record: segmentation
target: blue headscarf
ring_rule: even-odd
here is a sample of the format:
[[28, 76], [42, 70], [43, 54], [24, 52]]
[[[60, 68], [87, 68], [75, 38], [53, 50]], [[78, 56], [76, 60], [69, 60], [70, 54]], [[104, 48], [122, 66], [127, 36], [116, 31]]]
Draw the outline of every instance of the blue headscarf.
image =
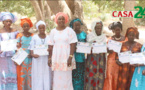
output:
[[82, 26], [83, 24], [79, 18], [75, 18], [77, 19], [73, 19], [70, 23], [69, 25], [72, 29], [73, 27], [74, 22], [79, 21], [81, 24]]
[[17, 17], [13, 14], [9, 12], [1, 12], [0, 15], [0, 21], [4, 21], [8, 19], [12, 20], [12, 24], [13, 23], [17, 20]]

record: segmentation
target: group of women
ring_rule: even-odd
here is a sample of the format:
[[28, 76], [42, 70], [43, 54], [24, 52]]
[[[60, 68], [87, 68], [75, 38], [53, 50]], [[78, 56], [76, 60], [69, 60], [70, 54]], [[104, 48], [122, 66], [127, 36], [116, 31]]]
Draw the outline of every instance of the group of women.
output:
[[[23, 30], [21, 34], [18, 30], [11, 28], [11, 24], [16, 21], [16, 16], [9, 12], [0, 13], [0, 21], [2, 21], [4, 26], [0, 31], [0, 42], [5, 41], [12, 39], [17, 39], [17, 48], [21, 48], [26, 51], [28, 55], [22, 63], [23, 64], [19, 65], [12, 61], [11, 58], [17, 51], [12, 51], [4, 52], [0, 50], [0, 90], [60, 90], [143, 90], [145, 86], [145, 65], [131, 65], [128, 63], [124, 64], [120, 62], [118, 58], [118, 54], [112, 50], [107, 50], [107, 53], [103, 53], [95, 54], [93, 53], [87, 54], [87, 59], [84, 53], [76, 53], [76, 43], [78, 42], [99, 43], [107, 43], [108, 40], [114, 40], [123, 43], [122, 45], [121, 52], [130, 51], [133, 53], [141, 52], [145, 51], [145, 47], [139, 43], [134, 40], [139, 38], [139, 33], [136, 27], [132, 27], [128, 28], [125, 37], [120, 34], [122, 30], [122, 24], [119, 22], [114, 22], [109, 25], [109, 29], [115, 34], [112, 37], [108, 38], [102, 33], [103, 27], [103, 23], [100, 21], [96, 21], [92, 23], [92, 32], [87, 35], [85, 32], [80, 30], [81, 25], [83, 24], [79, 18], [73, 19], [70, 23], [68, 28], [66, 25], [68, 22], [68, 16], [64, 13], [60, 12], [56, 14], [55, 20], [57, 27], [51, 30], [50, 34], [46, 36], [45, 31], [46, 25], [44, 21], [40, 21], [36, 23], [36, 27], [39, 33], [35, 35], [29, 32], [30, 28], [33, 27], [33, 24], [29, 18], [25, 18], [21, 19], [21, 23], [20, 24]], [[49, 55], [40, 56], [34, 53], [33, 51], [37, 45], [48, 45], [48, 49]]]

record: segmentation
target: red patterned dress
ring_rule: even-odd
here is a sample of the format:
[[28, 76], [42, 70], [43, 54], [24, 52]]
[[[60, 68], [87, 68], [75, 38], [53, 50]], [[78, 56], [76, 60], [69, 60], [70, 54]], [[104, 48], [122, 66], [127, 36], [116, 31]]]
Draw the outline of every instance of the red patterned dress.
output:
[[91, 52], [91, 54], [87, 56], [86, 64], [85, 73], [85, 83], [84, 87], [85, 85], [84, 89], [87, 90], [103, 90], [103, 88], [105, 77], [105, 73], [106, 59], [106, 54], [104, 53], [96, 54], [92, 54]]

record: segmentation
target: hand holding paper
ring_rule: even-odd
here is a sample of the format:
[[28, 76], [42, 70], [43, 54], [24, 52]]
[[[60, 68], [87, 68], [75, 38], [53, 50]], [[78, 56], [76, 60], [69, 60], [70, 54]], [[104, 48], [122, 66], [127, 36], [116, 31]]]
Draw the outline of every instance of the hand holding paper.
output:
[[145, 64], [145, 57], [143, 53], [142, 52], [140, 53], [136, 53], [130, 54], [130, 64]]
[[113, 50], [115, 52], [120, 53], [121, 47], [122, 47], [122, 43], [112, 40], [109, 40], [108, 44], [108, 48], [109, 50]]
[[91, 47], [90, 43], [80, 42], [77, 43], [77, 48], [76, 52], [81, 53], [86, 53], [90, 54], [91, 52]]
[[92, 44], [93, 48], [92, 52], [95, 53], [99, 54], [100, 53], [107, 53], [107, 47], [106, 43], [94, 43]]
[[48, 48], [48, 45], [36, 45], [33, 51], [34, 54], [36, 54], [40, 56], [49, 55], [48, 50], [47, 52]]
[[126, 51], [128, 52], [122, 52], [118, 54], [119, 57], [119, 61], [122, 63], [129, 63], [130, 61], [130, 57], [131, 51]]
[[17, 39], [9, 39], [11, 40], [1, 41], [1, 51], [13, 51], [17, 49], [16, 44], [17, 46]]
[[21, 48], [20, 48], [11, 59], [19, 65], [21, 65], [21, 64], [25, 59], [28, 55], [28, 53]]

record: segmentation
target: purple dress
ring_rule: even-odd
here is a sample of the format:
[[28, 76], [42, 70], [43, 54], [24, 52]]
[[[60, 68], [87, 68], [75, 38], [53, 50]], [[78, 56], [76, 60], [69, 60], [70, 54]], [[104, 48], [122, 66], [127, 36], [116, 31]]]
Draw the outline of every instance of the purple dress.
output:
[[[2, 52], [0, 55], [0, 90], [17, 90], [17, 79], [16, 70], [16, 66], [12, 60], [11, 59], [12, 56], [14, 55], [15, 51], [11, 51], [9, 52]], [[19, 33], [16, 31], [15, 32], [7, 33], [0, 33], [0, 42], [6, 40], [12, 39], [16, 39], [16, 35]]]

